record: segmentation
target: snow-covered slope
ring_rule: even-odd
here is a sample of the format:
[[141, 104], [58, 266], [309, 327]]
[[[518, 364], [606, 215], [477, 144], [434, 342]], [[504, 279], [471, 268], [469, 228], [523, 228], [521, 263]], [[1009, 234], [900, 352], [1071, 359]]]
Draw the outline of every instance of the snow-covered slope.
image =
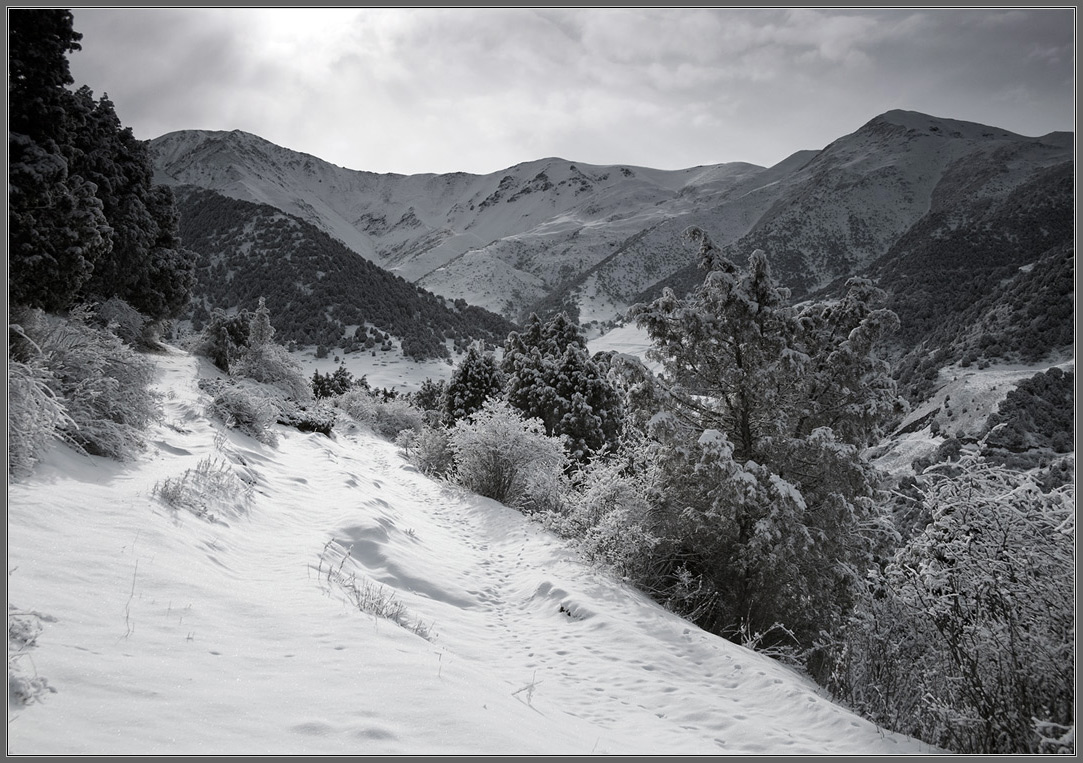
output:
[[361, 255], [438, 294], [467, 301], [519, 320], [524, 310], [563, 307], [580, 310], [582, 323], [617, 319], [642, 292], [687, 270], [697, 259], [680, 238], [689, 225], [701, 226], [737, 262], [759, 247], [771, 254], [778, 277], [801, 294], [862, 269], [885, 252], [932, 209], [950, 211], [986, 199], [1002, 198], [1040, 169], [1073, 159], [1073, 135], [1067, 132], [1030, 139], [993, 127], [905, 111], [889, 111], [820, 150], [800, 151], [772, 168], [733, 163], [670, 171], [628, 166], [593, 166], [551, 157], [528, 162], [488, 175], [383, 175], [344, 169], [241, 132], [181, 131], [151, 141], [159, 182], [199, 185], [238, 198], [269, 204], [311, 221]]
[[723, 250], [737, 261], [759, 248], [770, 253], [775, 274], [798, 293], [811, 292], [836, 279], [852, 275], [882, 255], [930, 211], [941, 212], [956, 225], [963, 224], [962, 213], [985, 200], [1002, 199], [1041, 170], [1073, 159], [1073, 139], [1071, 133], [1056, 133], [1039, 138], [1023, 137], [994, 127], [896, 110], [876, 117], [856, 131], [831, 143], [795, 172], [781, 180], [784, 186], [772, 205], [743, 238]]
[[280, 147], [245, 132], [180, 131], [151, 141], [158, 182], [197, 185], [237, 198], [268, 204], [310, 221], [363, 256], [439, 294], [468, 302], [512, 315], [604, 259], [626, 238], [663, 220], [696, 209], [763, 170], [745, 162], [666, 172], [642, 167], [581, 165], [554, 157], [531, 161], [488, 175], [453, 174], [401, 176], [348, 170]]
[[[213, 372], [203, 361], [178, 351], [157, 357], [166, 414], [142, 459], [126, 466], [56, 448], [30, 479], [9, 486], [9, 620], [39, 624], [42, 631], [9, 659], [9, 670], [48, 682], [42, 701], [9, 711], [8, 754], [852, 754], [927, 753], [922, 744], [881, 730], [827, 700], [810, 682], [778, 663], [709, 635], [583, 562], [564, 543], [508, 508], [422, 477], [387, 443], [357, 429], [343, 428], [332, 438], [279, 428], [276, 448], [258, 444], [207, 419], [197, 378]], [[154, 490], [205, 475], [203, 499], [192, 507], [216, 520], [164, 504]], [[362, 612], [348, 594], [393, 595], [409, 628]]]

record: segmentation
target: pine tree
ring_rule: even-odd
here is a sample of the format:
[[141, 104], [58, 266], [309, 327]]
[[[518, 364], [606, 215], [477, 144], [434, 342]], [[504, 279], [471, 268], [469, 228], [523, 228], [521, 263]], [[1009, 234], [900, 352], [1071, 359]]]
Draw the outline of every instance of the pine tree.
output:
[[875, 358], [875, 341], [892, 326], [892, 316], [869, 307], [875, 295], [864, 282], [855, 282], [848, 297], [834, 306], [811, 306], [799, 311], [787, 305], [788, 293], [774, 282], [765, 253], [756, 251], [743, 272], [723, 257], [701, 236], [702, 261], [709, 270], [702, 285], [684, 300], [668, 290], [654, 303], [636, 306], [631, 313], [653, 339], [652, 355], [663, 363], [668, 413], [653, 417], [650, 428], [662, 476], [655, 497], [672, 573], [680, 607], [711, 629], [738, 640], [787, 628], [791, 645], [807, 650], [822, 630], [839, 626], [848, 610], [857, 584], [890, 530], [876, 499], [876, 478], [860, 452], [881, 423], [900, 406], [885, 365]]
[[69, 11], [35, 9], [10, 11], [9, 148], [10, 293], [13, 303], [59, 312], [80, 301], [121, 298], [153, 320], [176, 317], [186, 304], [194, 281], [193, 254], [179, 248], [177, 216], [171, 190], [153, 187], [151, 162], [145, 145], [122, 126], [107, 96], [96, 102], [87, 86], [73, 93], [66, 88], [73, 83], [66, 55], [80, 48]]
[[606, 377], [605, 370], [590, 357], [582, 331], [562, 312], [543, 324], [537, 315], [531, 315], [523, 332], [510, 334], [504, 348], [503, 370], [507, 375], [506, 400], [527, 417], [540, 420], [549, 436], [563, 438], [568, 455], [577, 461], [585, 461], [616, 440], [623, 425], [623, 410], [619, 395]]
[[194, 280], [194, 254], [181, 249], [178, 231], [178, 217], [171, 189], [153, 185], [152, 163], [145, 143], [134, 138], [131, 129], [123, 127], [107, 95], [95, 101], [89, 87], [83, 86], [75, 93], [69, 115], [74, 123], [72, 171], [96, 185], [106, 219], [112, 229], [112, 246], [109, 253], [99, 258], [83, 291], [83, 298], [95, 300], [119, 297], [153, 319], [175, 317], [186, 305]]
[[75, 292], [89, 279], [97, 260], [111, 249], [111, 231], [92, 183], [70, 172], [72, 127], [68, 114], [73, 98], [66, 86], [73, 82], [66, 55], [80, 48], [81, 35], [73, 30], [71, 11], [47, 9], [14, 9], [9, 12], [9, 292], [12, 303], [58, 311], [71, 306]]
[[448, 426], [453, 426], [456, 422], [469, 417], [482, 408], [487, 400], [499, 398], [502, 394], [504, 385], [503, 374], [491, 353], [483, 353], [475, 343], [470, 346], [454, 372], [442, 398], [444, 423]]

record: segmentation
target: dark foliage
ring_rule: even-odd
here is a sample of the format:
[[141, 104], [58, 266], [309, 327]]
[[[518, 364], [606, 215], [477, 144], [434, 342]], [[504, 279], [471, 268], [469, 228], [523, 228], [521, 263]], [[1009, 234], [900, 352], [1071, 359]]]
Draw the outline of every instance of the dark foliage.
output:
[[9, 36], [11, 62], [9, 86], [10, 291], [13, 303], [55, 311], [65, 310], [80, 301], [120, 298], [153, 320], [175, 317], [187, 302], [191, 283], [192, 255], [178, 247], [176, 211], [170, 191], [152, 185], [152, 170], [146, 146], [122, 126], [107, 96], [95, 101], [89, 88], [67, 89], [73, 82], [65, 55], [79, 49], [80, 34], [72, 29], [72, 15], [66, 10], [11, 10]]
[[181, 212], [180, 235], [185, 246], [199, 253], [193, 304], [188, 316], [198, 330], [211, 308], [253, 308], [259, 295], [265, 295], [280, 342], [343, 348], [343, 352], [365, 351], [380, 352], [392, 349], [392, 337], [399, 337], [404, 354], [417, 360], [450, 356], [445, 340], [480, 340], [492, 346], [514, 328], [502, 318], [477, 307], [450, 303], [372, 264], [312, 225], [269, 206], [233, 199], [202, 189], [183, 187], [176, 191]]
[[1020, 383], [1017, 388], [1009, 392], [996, 411], [988, 418], [986, 445], [991, 448], [1017, 453], [1033, 450], [1064, 454], [1073, 450], [1074, 374], [1054, 367]]
[[321, 374], [318, 370], [314, 371], [312, 379], [312, 387], [314, 396], [318, 399], [332, 397], [345, 393], [356, 385], [353, 375], [345, 366], [339, 366], [333, 373]]

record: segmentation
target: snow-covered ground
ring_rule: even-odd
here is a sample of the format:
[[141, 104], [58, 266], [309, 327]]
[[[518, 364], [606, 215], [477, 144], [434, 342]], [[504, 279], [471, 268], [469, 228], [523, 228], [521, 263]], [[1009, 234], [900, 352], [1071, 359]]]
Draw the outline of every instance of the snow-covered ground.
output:
[[[873, 461], [878, 467], [892, 474], [909, 473], [914, 460], [932, 455], [948, 436], [956, 436], [962, 439], [977, 438], [983, 435], [988, 418], [1012, 390], [1021, 382], [1056, 367], [1065, 372], [1074, 372], [1074, 358], [1055, 363], [1019, 364], [1000, 364], [986, 368], [951, 366], [940, 371], [939, 388], [930, 398], [909, 412], [898, 429], [905, 429], [910, 423], [932, 416], [919, 430], [893, 437], [877, 450]], [[933, 419], [939, 424], [939, 433], [935, 435], [931, 429]]]
[[[197, 376], [214, 371], [203, 361], [178, 351], [157, 358], [166, 414], [143, 458], [127, 466], [56, 447], [30, 478], [9, 485], [9, 619], [41, 623], [36, 641], [9, 656], [9, 674], [45, 679], [52, 690], [28, 706], [9, 705], [9, 754], [884, 754], [933, 752], [918, 742], [886, 732], [832, 703], [811, 682], [778, 663], [706, 633], [580, 560], [569, 546], [512, 510], [419, 475], [391, 445], [359, 429], [338, 430], [333, 438], [279, 428], [277, 447], [262, 445], [206, 418]], [[207, 476], [202, 504], [191, 504], [215, 521], [161, 501], [161, 487], [180, 483]], [[348, 591], [367, 597], [391, 596], [422, 634], [360, 610]]]

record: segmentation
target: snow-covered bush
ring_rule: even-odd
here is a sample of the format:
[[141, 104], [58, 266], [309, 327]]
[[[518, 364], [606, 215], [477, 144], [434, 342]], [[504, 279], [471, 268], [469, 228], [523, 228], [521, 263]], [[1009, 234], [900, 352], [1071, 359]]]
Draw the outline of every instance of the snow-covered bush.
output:
[[[87, 453], [125, 460], [143, 450], [145, 429], [160, 416], [159, 398], [150, 388], [154, 376], [153, 365], [110, 332], [90, 325], [88, 307], [72, 309], [68, 317], [50, 315], [38, 310], [27, 310], [20, 317], [21, 330], [25, 337], [19, 350], [32, 369], [16, 369], [22, 389], [21, 410], [16, 415], [28, 436], [24, 444], [38, 443], [52, 420], [59, 435]], [[42, 382], [51, 390], [55, 402], [62, 401], [65, 416], [60, 416], [54, 405], [43, 398]], [[32, 424], [27, 421], [30, 416], [44, 416]]]
[[[968, 452], [954, 468], [959, 473], [949, 477], [933, 465], [921, 479], [923, 498], [933, 520], [895, 555], [882, 574], [872, 577], [869, 593], [856, 612], [837, 654], [830, 685], [839, 697], [877, 723], [963, 754], [1037, 753], [1074, 727], [1074, 491], [1070, 485], [1045, 492], [1031, 474], [1014, 472]], [[1056, 735], [1038, 731], [1061, 727]]]
[[424, 425], [424, 414], [407, 400], [396, 397], [379, 401], [368, 389], [354, 388], [342, 395], [330, 399], [331, 404], [343, 410], [358, 422], [369, 425], [377, 435], [393, 441], [405, 430], [420, 432]]
[[454, 458], [447, 432], [443, 427], [425, 426], [419, 431], [408, 429], [401, 432], [395, 441], [403, 451], [408, 460], [416, 466], [423, 473], [433, 477], [442, 478], [451, 474], [454, 468]]
[[150, 350], [156, 346], [163, 322], [150, 320], [120, 297], [113, 297], [93, 306], [92, 313], [97, 323], [103, 328], [107, 328], [127, 344], [135, 349]]
[[279, 400], [279, 408], [278, 423], [294, 428], [302, 432], [317, 432], [331, 437], [337, 417], [335, 411], [332, 406], [317, 402], [298, 403], [294, 400]]
[[238, 476], [230, 464], [213, 458], [205, 458], [193, 469], [188, 469], [177, 477], [165, 479], [155, 484], [152, 493], [172, 509], [189, 511], [197, 516], [213, 522], [217, 520], [217, 515], [224, 512], [233, 515], [244, 514], [251, 499], [252, 485]]
[[539, 497], [535, 492], [549, 483], [544, 474], [560, 474], [567, 463], [561, 441], [546, 435], [541, 422], [536, 419], [526, 419], [504, 401], [490, 400], [473, 416], [458, 422], [449, 435], [456, 462], [456, 480], [468, 490], [515, 507], [528, 506]]
[[217, 310], [193, 348], [194, 352], [211, 358], [219, 368], [235, 377], [243, 377], [276, 387], [287, 397], [302, 403], [313, 399], [312, 388], [304, 376], [300, 363], [282, 346], [273, 341], [275, 331], [271, 325], [269, 312], [261, 296], [256, 311], [241, 311], [233, 317]]
[[274, 397], [265, 390], [254, 384], [240, 384], [218, 380], [204, 380], [199, 383], [200, 388], [208, 392], [213, 398], [206, 408], [208, 416], [222, 420], [228, 427], [236, 429], [272, 447], [277, 444], [277, 437], [273, 429], [279, 418], [280, 408]]
[[251, 322], [252, 314], [246, 311], [231, 315], [220, 309], [215, 309], [200, 334], [194, 337], [188, 349], [194, 354], [209, 358], [218, 368], [226, 373], [231, 373], [233, 365], [250, 344]]
[[233, 374], [278, 387], [289, 398], [302, 403], [314, 398], [310, 383], [305, 379], [301, 365], [283, 346], [271, 343], [266, 343], [247, 348], [236, 360], [232, 369]]
[[[8, 650], [9, 673], [8, 684], [10, 707], [23, 706], [42, 701], [48, 693], [55, 693], [56, 689], [49, 685], [49, 681], [34, 670], [32, 659], [24, 660], [37, 645], [37, 638], [43, 630], [41, 621], [52, 622], [55, 618], [36, 612], [28, 612], [9, 607]], [[25, 662], [30, 662], [30, 672], [25, 667]]]
[[646, 588], [651, 588], [650, 573], [654, 548], [660, 540], [650, 531], [651, 523], [649, 517], [650, 506], [645, 494], [644, 473], [630, 473], [627, 464], [617, 461], [595, 461], [577, 475], [571, 488], [564, 495], [564, 511], [550, 513], [544, 523], [563, 536], [574, 539], [589, 559], [613, 570], [622, 577]]
[[26, 363], [13, 361], [9, 363], [8, 432], [9, 460], [10, 476], [21, 477], [30, 473], [44, 450], [55, 440], [61, 429], [72, 425], [62, 402], [49, 386], [50, 375], [40, 362]]

